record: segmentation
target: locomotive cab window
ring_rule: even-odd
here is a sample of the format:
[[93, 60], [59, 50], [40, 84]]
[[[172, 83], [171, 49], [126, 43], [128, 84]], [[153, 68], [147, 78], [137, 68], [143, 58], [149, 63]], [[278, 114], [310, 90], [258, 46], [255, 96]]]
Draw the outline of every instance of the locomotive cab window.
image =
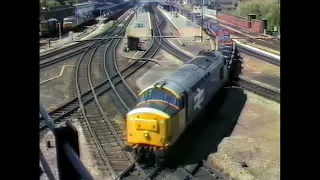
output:
[[147, 90], [140, 95], [139, 98], [138, 103], [141, 103], [147, 101], [162, 101], [170, 104], [179, 108], [179, 109], [183, 108], [182, 106], [183, 104], [181, 100], [177, 98], [173, 95], [162, 89], [157, 88], [153, 88], [148, 90]]

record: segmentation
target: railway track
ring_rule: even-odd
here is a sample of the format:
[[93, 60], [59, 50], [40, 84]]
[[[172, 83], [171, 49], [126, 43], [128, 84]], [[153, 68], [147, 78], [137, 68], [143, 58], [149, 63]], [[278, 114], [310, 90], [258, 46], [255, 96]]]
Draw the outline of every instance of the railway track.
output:
[[[79, 109], [79, 102], [82, 115], [78, 116], [81, 122], [85, 122], [88, 132], [92, 138], [92, 141], [99, 151], [96, 156], [103, 172], [105, 176], [110, 177], [114, 179], [119, 177], [128, 176], [129, 179], [133, 177], [142, 176], [147, 177], [146, 173], [150, 173], [155, 169], [154, 167], [141, 169], [134, 159], [132, 154], [128, 153], [122, 151], [124, 135], [120, 125], [111, 118], [116, 114], [116, 110], [108, 111], [102, 109], [100, 102], [105, 102], [106, 99], [103, 98], [102, 94], [106, 93], [110, 94], [107, 100], [111, 100], [110, 96], [117, 97], [113, 94], [117, 94], [118, 98], [123, 102], [122, 107], [123, 105], [127, 111], [135, 104], [127, 105], [128, 100], [123, 100], [123, 94], [127, 94], [125, 91], [119, 92], [122, 88], [117, 85], [125, 86], [129, 92], [130, 88], [123, 80], [149, 61], [140, 62], [136, 61], [128, 66], [124, 70], [120, 71], [117, 66], [116, 61], [116, 56], [115, 51], [120, 40], [119, 38], [108, 43], [103, 42], [92, 50], [90, 46], [82, 56], [77, 67], [76, 79], [78, 99], [73, 99], [58, 109], [50, 113], [54, 120], [62, 119], [67, 117], [78, 109]], [[94, 54], [99, 54], [103, 48], [105, 48], [104, 57], [104, 62], [103, 66], [107, 80], [101, 81], [99, 78], [92, 76], [93, 72], [91, 70], [93, 65], [98, 58], [94, 58]], [[161, 45], [152, 40], [154, 42], [143, 55], [143, 58], [151, 58]], [[131, 89], [132, 99], [136, 100], [136, 96]], [[82, 71], [87, 68], [87, 72]], [[128, 69], [133, 69], [130, 73]], [[86, 83], [81, 83], [84, 81], [89, 81]], [[116, 74], [111, 77], [110, 74]], [[107, 90], [113, 89], [113, 91], [109, 91]]]
[[[79, 108], [79, 107], [77, 104], [79, 103], [77, 99], [78, 98], [74, 98], [72, 99], [63, 105], [57, 108], [48, 114], [57, 122], [59, 122], [64, 119], [69, 117], [73, 112]], [[130, 17], [127, 16], [130, 14], [125, 14], [123, 18], [122, 17], [121, 22], [124, 22], [125, 20], [124, 26], [126, 27], [129, 23], [133, 16], [133, 14], [132, 13]], [[100, 89], [102, 89], [106, 90], [105, 85], [106, 87], [107, 81], [105, 81], [96, 86], [97, 91], [102, 92], [104, 91]], [[87, 92], [83, 93], [83, 98], [86, 99], [90, 100], [92, 97], [92, 95], [90, 99], [90, 91], [85, 91]], [[88, 50], [93, 50], [94, 47], [96, 47], [104, 41], [100, 41], [86, 48], [90, 49]], [[115, 26], [114, 31], [111, 33], [115, 34], [119, 33], [121, 31], [118, 26]], [[46, 126], [41, 120], [40, 122], [40, 130], [42, 130], [46, 128]], [[129, 65], [122, 71], [126, 71], [132, 67], [135, 63], [133, 63]], [[125, 21], [127, 17], [130, 20]], [[109, 40], [103, 40], [106, 42]], [[117, 76], [117, 74], [114, 74], [114, 76]]]
[[[41, 53], [40, 56], [40, 60], [44, 60], [43, 59], [51, 57], [64, 52], [67, 51], [72, 50], [77, 47], [85, 44], [89, 42], [79, 42], [81, 43], [74, 44], [64, 48], [55, 50], [54, 51], [50, 51], [46, 53]], [[90, 27], [92, 28], [88, 28], [88, 29], [82, 33], [77, 36], [77, 38], [80, 38], [86, 35], [87, 33], [88, 35], [88, 31], [87, 30], [89, 30], [93, 31], [92, 30], [96, 28], [94, 27]], [[127, 9], [121, 9], [117, 11], [110, 15], [109, 16], [108, 18], [114, 15], [119, 12], [126, 10]], [[96, 36], [99, 37], [99, 36], [100, 35]]]
[[[108, 79], [111, 84], [112, 90], [110, 96], [114, 98], [115, 105], [116, 105], [118, 110], [122, 108], [124, 110], [123, 115], [125, 114], [134, 107], [137, 99], [137, 95], [135, 93], [128, 85], [122, 77], [123, 76], [118, 68], [117, 63], [116, 50], [121, 40], [117, 38], [115, 41], [111, 42], [105, 52], [105, 59], [106, 59], [104, 67], [105, 72]], [[139, 175], [144, 179], [149, 179], [156, 172], [161, 168], [161, 165], [145, 167], [140, 167], [134, 160], [118, 175], [122, 179], [135, 179]], [[155, 41], [155, 38], [151, 38], [151, 45], [145, 52], [141, 57], [141, 58], [145, 59], [149, 59], [153, 57], [158, 50], [161, 45], [159, 41]], [[122, 83], [117, 84], [112, 80], [110, 79], [110, 75], [115, 73], [121, 74], [118, 78], [119, 82], [121, 80]], [[113, 127], [121, 129], [115, 120], [110, 120]], [[148, 62], [148, 60], [144, 61], [144, 62], [136, 64], [137, 70]], [[125, 134], [123, 134], [123, 131], [118, 131], [119, 136], [125, 137]], [[159, 26], [155, 26], [155, 30], [162, 27], [160, 24]]]
[[[95, 24], [93, 26], [86, 29], [75, 37], [78, 39], [80, 39], [84, 37], [98, 28], [97, 27]], [[50, 57], [50, 55], [56, 54], [66, 51], [64, 47], [63, 49], [58, 50], [48, 53], [44, 53], [42, 56], [40, 53], [40, 60], [42, 60], [44, 58]], [[48, 43], [49, 39], [50, 38], [40, 38], [39, 42], [40, 44], [44, 44]], [[60, 39], [60, 37], [52, 37], [51, 36], [50, 41], [56, 41]], [[69, 34], [67, 33], [62, 33], [61, 38], [65, 38], [69, 36]], [[71, 45], [65, 48], [68, 50], [72, 49], [72, 47], [77, 47], [76, 44], [75, 45]], [[40, 46], [41, 48], [41, 45]]]
[[[240, 78], [236, 81], [234, 81], [236, 84], [245, 89], [255, 93], [269, 99], [273, 100], [277, 102], [280, 102], [280, 93], [277, 92], [272, 90], [258, 85]], [[175, 48], [175, 52], [169, 50], [168, 52], [186, 62], [192, 57], [190, 57], [186, 55], [184, 56], [178, 55], [183, 53], [176, 49]], [[263, 58], [264, 61], [268, 62], [277, 66], [280, 66], [280, 62], [278, 61], [267, 58]], [[261, 58], [261, 57], [253, 53], [248, 51], [241, 48], [240, 50], [244, 51], [249, 54]], [[158, 12], [160, 21], [164, 21], [163, 19], [165, 18], [162, 14]], [[165, 42], [167, 42], [167, 40], [162, 40]], [[176, 53], [176, 52], [180, 52], [181, 53], [177, 54]], [[161, 32], [158, 33], [161, 35]], [[171, 48], [174, 49], [174, 47]]]
[[240, 87], [247, 90], [264, 97], [266, 98], [277, 102], [280, 103], [280, 92], [275, 91], [271, 89], [267, 88], [261, 86], [246, 80], [240, 78], [236, 79], [238, 80], [232, 81]]
[[[280, 52], [280, 41], [276, 40], [271, 40], [273, 39], [268, 40], [256, 39], [247, 39], [248, 42], [254, 43], [258, 45], [266, 47]], [[244, 33], [244, 34], [233, 31], [229, 29], [229, 31], [233, 34], [237, 36], [243, 37], [244, 36], [251, 36], [253, 35], [249, 34]]]
[[[132, 154], [122, 151], [123, 143], [125, 135], [123, 132], [122, 125], [113, 118], [122, 114], [109, 105], [112, 100], [119, 101], [120, 99], [121, 104], [116, 104], [117, 109], [124, 109], [127, 111], [133, 107], [133, 101], [137, 98], [131, 88], [126, 84], [125, 79], [149, 61], [140, 62], [136, 61], [120, 71], [117, 66], [115, 51], [121, 39], [112, 39], [111, 42], [104, 41], [95, 47], [88, 47], [82, 56], [77, 67], [76, 84], [78, 97], [70, 101], [60, 108], [49, 113], [54, 120], [66, 118], [76, 111], [80, 108], [81, 112], [78, 116], [84, 127], [83, 128], [86, 134], [89, 134], [92, 149], [97, 149], [94, 156], [100, 166], [102, 171], [106, 177], [126, 179], [131, 179], [139, 177], [146, 179], [169, 179], [178, 173], [179, 169], [173, 172], [169, 171], [164, 171], [161, 164], [154, 167], [142, 168]], [[217, 171], [202, 160], [195, 168], [181, 179], [226, 179]], [[93, 75], [92, 67], [96, 64], [98, 66], [102, 65], [96, 61], [102, 58], [95, 58], [95, 54], [100, 54], [104, 48], [103, 59], [103, 68], [107, 81]], [[143, 58], [151, 58], [161, 45], [162, 37], [157, 40], [154, 38], [152, 44], [143, 56]], [[158, 23], [157, 26], [160, 30], [165, 23]], [[159, 31], [156, 27], [154, 31]], [[108, 103], [105, 105], [101, 104]], [[106, 109], [101, 108], [106, 107]]]
[[[280, 41], [275, 39], [261, 40], [263, 39], [248, 39], [249, 42], [253, 42], [259, 45], [275, 50], [280, 52]], [[218, 22], [224, 25], [229, 26], [234, 29], [240, 31], [241, 31], [241, 33], [234, 31], [230, 29], [228, 30], [233, 34], [237, 36], [243, 37], [244, 36], [250, 36], [259, 37], [264, 36], [264, 35], [257, 33], [245, 31], [245, 30], [236, 26], [224, 23]], [[213, 21], [217, 22], [214, 20], [213, 20]]]
[[[198, 163], [194, 170], [193, 170], [191, 174], [189, 173], [184, 169], [179, 168], [174, 171], [170, 170], [165, 170], [161, 165], [161, 164], [156, 167], [149, 175], [150, 178], [155, 180], [170, 179], [217, 179], [219, 180], [228, 179], [225, 177], [212, 167], [209, 165], [204, 161], [203, 161], [199, 163]], [[178, 58], [186, 62], [192, 58], [188, 55], [173, 47], [166, 39], [162, 38], [155, 38], [159, 43], [162, 39], [161, 45], [166, 51]], [[162, 36], [161, 30], [167, 21], [166, 20], [162, 13], [160, 12], [155, 8], [153, 8], [153, 11], [155, 15], [156, 19], [157, 20], [152, 22], [156, 22], [159, 27], [158, 30], [153, 33], [157, 36]], [[180, 172], [183, 171], [185, 172]]]
[[[67, 120], [74, 112], [78, 110], [80, 106], [79, 105], [78, 97], [75, 97], [52, 111], [48, 113], [54, 121], [58, 123]], [[117, 73], [113, 70], [114, 74], [112, 75], [108, 74], [113, 83], [116, 85], [127, 78], [131, 75], [139, 68], [140, 68], [145, 65], [148, 61], [146, 60], [142, 63], [141, 63], [137, 60], [130, 64], [120, 71], [116, 69]], [[154, 41], [154, 39], [152, 39], [151, 46], [146, 50], [144, 54], [142, 54], [141, 58], [152, 58], [157, 50], [159, 49], [160, 45], [158, 41]], [[109, 79], [106, 79], [100, 83], [95, 86], [94, 89], [98, 96], [99, 96], [103, 93], [108, 90], [110, 90], [111, 87], [109, 83]], [[93, 100], [92, 91], [91, 89], [90, 89], [80, 95], [83, 100], [83, 103], [86, 104]], [[41, 131], [45, 130], [47, 126], [41, 121], [40, 122], [40, 129]], [[127, 89], [127, 84], [125, 84], [125, 85]], [[161, 24], [159, 27], [161, 28]], [[115, 63], [116, 65], [116, 60]]]
[[[49, 115], [53, 118], [55, 122], [61, 122], [70, 118], [71, 115], [78, 109], [79, 109], [79, 103], [77, 98], [76, 97], [76, 93], [72, 92], [70, 93], [69, 93], [71, 97], [75, 97], [69, 101], [61, 106], [50, 112]], [[108, 88], [106, 87], [108, 82], [106, 81], [105, 81], [96, 86], [96, 88], [97, 92], [101, 93], [107, 90]], [[125, 21], [128, 16], [131, 12], [126, 12], [120, 20], [121, 23], [124, 23], [124, 26], [127, 26], [129, 24], [130, 20], [133, 16], [133, 14], [132, 13], [130, 18], [129, 16], [129, 21]], [[92, 94], [88, 91], [84, 93], [83, 93], [82, 97], [86, 100], [85, 102], [87, 103], [91, 101], [92, 101]], [[41, 131], [46, 129], [46, 126], [43, 121], [40, 120], [40, 129]], [[123, 71], [124, 72], [128, 71], [131, 67], [135, 65], [135, 62], [126, 67]], [[119, 26], [114, 26], [112, 34], [117, 34], [117, 27]], [[102, 42], [103, 41], [98, 41], [100, 42], [97, 42], [93, 45], [94, 47], [89, 47], [89, 49], [92, 49]], [[114, 78], [119, 75], [115, 74], [114, 74], [112, 78]], [[72, 56], [72, 55], [73, 54], [69, 55]], [[109, 40], [104, 40], [107, 41]]]
[[[102, 62], [104, 71], [106, 70], [106, 63], [109, 49], [114, 49], [115, 43], [114, 39], [109, 42], [102, 41], [94, 50], [87, 49], [83, 54], [77, 66], [76, 79], [76, 85], [81, 111], [79, 119], [83, 127], [85, 136], [87, 137], [92, 149], [96, 149], [98, 150], [93, 152], [93, 158], [95, 159], [104, 178], [110, 178], [115, 179], [134, 162], [136, 176], [145, 175], [144, 172], [135, 161], [134, 157], [129, 153], [123, 151], [122, 148], [124, 147], [123, 140], [124, 136], [121, 125], [117, 125], [113, 117], [117, 115], [117, 110], [113, 109], [109, 104], [107, 107], [109, 109], [103, 109], [101, 101], [111, 101], [110, 95], [112, 91], [106, 91], [103, 96], [97, 96], [96, 92], [94, 88], [94, 84], [99, 84], [100, 78], [94, 77], [95, 72], [92, 71], [92, 64]], [[90, 88], [94, 99], [85, 105], [82, 103], [84, 102], [81, 96], [81, 92], [85, 92], [89, 90]], [[114, 89], [115, 78], [111, 79], [107, 72], [104, 72], [112, 89]], [[117, 35], [122, 35], [125, 31], [125, 27], [121, 27], [122, 32]], [[118, 79], [121, 75], [118, 72]], [[103, 57], [99, 56], [102, 52]], [[115, 52], [111, 52], [112, 56]]]
[[188, 179], [197, 180], [226, 180], [230, 178], [228, 178], [222, 174], [216, 169], [209, 165], [206, 161], [207, 160], [203, 160], [195, 166], [193, 171], [191, 173], [193, 177], [192, 177]]
[[[47, 67], [51, 65], [62, 61], [80, 54], [84, 52], [88, 47], [93, 48], [97, 46], [102, 40], [98, 40], [94, 41], [85, 41], [72, 45], [66, 47], [60, 50], [55, 51], [51, 53], [45, 54], [41, 56], [40, 57], [40, 69]], [[121, 16], [114, 24], [114, 25], [105, 32], [102, 34], [98, 36], [101, 38], [107, 36], [115, 36], [114, 32], [118, 25], [123, 24], [126, 18], [131, 12], [132, 10], [130, 9]]]
[[[180, 59], [186, 60], [190, 60], [192, 57], [182, 52], [174, 47], [164, 38], [157, 37], [156, 40], [158, 41], [162, 40], [161, 44], [162, 48], [163, 48], [168, 52], [174, 56]], [[164, 27], [165, 23], [167, 23], [166, 19], [162, 13], [156, 8], [153, 8], [153, 13], [154, 11], [157, 21], [156, 19], [157, 24], [161, 24], [163, 23], [162, 27]], [[162, 36], [161, 29], [163, 28], [159, 28], [158, 30], [154, 32], [155, 36]]]
[[[53, 120], [53, 121], [58, 123], [67, 120], [72, 114], [78, 110], [80, 106], [79, 105], [78, 97], [75, 97], [52, 111], [48, 113]], [[94, 89], [97, 95], [98, 96], [102, 95], [105, 92], [111, 89], [110, 85], [108, 84], [109, 80], [104, 80], [104, 81], [94, 87]], [[122, 77], [124, 79], [128, 78], [131, 74], [133, 74], [135, 70], [131, 70], [138, 64], [138, 60], [126, 66], [123, 70], [121, 70]], [[92, 90], [90, 88], [88, 91], [84, 92], [80, 95], [83, 100], [83, 104], [86, 104], [92, 101], [94, 98], [92, 94]], [[40, 131], [41, 131], [45, 130], [47, 126], [41, 121], [40, 122]], [[115, 74], [110, 77], [112, 80], [117, 78], [118, 77], [119, 77], [119, 73]], [[120, 83], [121, 79], [121, 78], [118, 78], [118, 80], [113, 82], [116, 84]]]

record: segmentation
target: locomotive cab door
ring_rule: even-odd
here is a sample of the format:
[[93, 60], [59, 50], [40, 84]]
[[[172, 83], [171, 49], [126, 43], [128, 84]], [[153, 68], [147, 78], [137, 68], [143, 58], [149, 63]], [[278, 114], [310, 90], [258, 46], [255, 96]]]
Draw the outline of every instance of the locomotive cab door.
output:
[[187, 109], [188, 107], [188, 101], [187, 97], [189, 97], [184, 93], [180, 98], [181, 105], [179, 106], [181, 107], [178, 117], [179, 115], [179, 133], [182, 133], [184, 130], [188, 122], [187, 123], [188, 119]]

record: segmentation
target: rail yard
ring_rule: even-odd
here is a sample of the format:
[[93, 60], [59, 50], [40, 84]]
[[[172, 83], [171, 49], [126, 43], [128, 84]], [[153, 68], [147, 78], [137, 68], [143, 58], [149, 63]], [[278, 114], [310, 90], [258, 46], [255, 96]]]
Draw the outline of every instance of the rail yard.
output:
[[[230, 179], [280, 179], [280, 112], [280, 60], [273, 51], [280, 51], [280, 41], [273, 39], [255, 39], [266, 36], [248, 31], [226, 22], [213, 23], [217, 19], [211, 19], [208, 25], [200, 28], [201, 24], [196, 20], [187, 26], [188, 17], [181, 14], [175, 15], [164, 8], [167, 4], [154, 2], [144, 3], [140, 2], [114, 11], [100, 28], [96, 27], [90, 32], [61, 48], [46, 51], [40, 54], [40, 101], [57, 128], [72, 125], [77, 131], [81, 162], [91, 175], [84, 179]], [[58, 144], [46, 119], [41, 115], [39, 124], [40, 138], [40, 149], [49, 164], [52, 173], [43, 173], [39, 179], [59, 179], [61, 172], [57, 170], [59, 165], [55, 148]], [[185, 85], [171, 89], [170, 80], [179, 76], [187, 78], [175, 81], [182, 84], [199, 77], [198, 81], [207, 83], [204, 92], [212, 98], [199, 100], [207, 103], [199, 112], [191, 109], [196, 98], [201, 87], [198, 83], [188, 86], [191, 90], [187, 90], [177, 99], [176, 91]], [[180, 110], [176, 118], [172, 115], [165, 123], [173, 123], [164, 128], [163, 121], [158, 120], [171, 108]], [[129, 116], [136, 111], [141, 112], [148, 108], [153, 110], [152, 115], [139, 114], [131, 120]], [[171, 145], [161, 147], [152, 145], [158, 134], [161, 134], [161, 141]], [[199, 73], [193, 76], [181, 75], [177, 71], [187, 71], [182, 68], [192, 67], [192, 71]], [[156, 90], [149, 87], [166, 89], [162, 99], [155, 95]], [[249, 37], [246, 43], [242, 41], [229, 41], [230, 37]], [[230, 35], [223, 34], [223, 40], [219, 40], [222, 28], [229, 29]], [[270, 50], [264, 52], [263, 48], [255, 46], [247, 48], [253, 42]], [[145, 102], [152, 97], [159, 102], [143, 104], [142, 98]], [[172, 135], [163, 135], [169, 132], [179, 137], [173, 144]], [[214, 69], [202, 76], [200, 69]], [[46, 166], [41, 161], [40, 168], [47, 172]], [[174, 102], [164, 99], [170, 97], [176, 98]], [[213, 26], [219, 26], [216, 31], [211, 31]], [[203, 41], [197, 40], [202, 33]], [[166, 107], [159, 108], [165, 101]], [[173, 125], [175, 119], [180, 125]], [[149, 137], [148, 142], [140, 140]], [[189, 115], [194, 120], [190, 123]], [[181, 115], [184, 111], [188, 115]], [[131, 50], [137, 46], [137, 50]], [[134, 138], [130, 138], [133, 132]]]

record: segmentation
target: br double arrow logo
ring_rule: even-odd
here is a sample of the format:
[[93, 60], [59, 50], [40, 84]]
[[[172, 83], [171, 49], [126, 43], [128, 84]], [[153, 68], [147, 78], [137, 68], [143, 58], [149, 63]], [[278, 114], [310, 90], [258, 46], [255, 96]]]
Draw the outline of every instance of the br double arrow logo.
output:
[[199, 88], [197, 88], [196, 91], [197, 91], [197, 95], [195, 96], [194, 97], [194, 105], [195, 103], [194, 108], [194, 110], [198, 109], [196, 108], [201, 109], [201, 105], [204, 99], [204, 90]]

